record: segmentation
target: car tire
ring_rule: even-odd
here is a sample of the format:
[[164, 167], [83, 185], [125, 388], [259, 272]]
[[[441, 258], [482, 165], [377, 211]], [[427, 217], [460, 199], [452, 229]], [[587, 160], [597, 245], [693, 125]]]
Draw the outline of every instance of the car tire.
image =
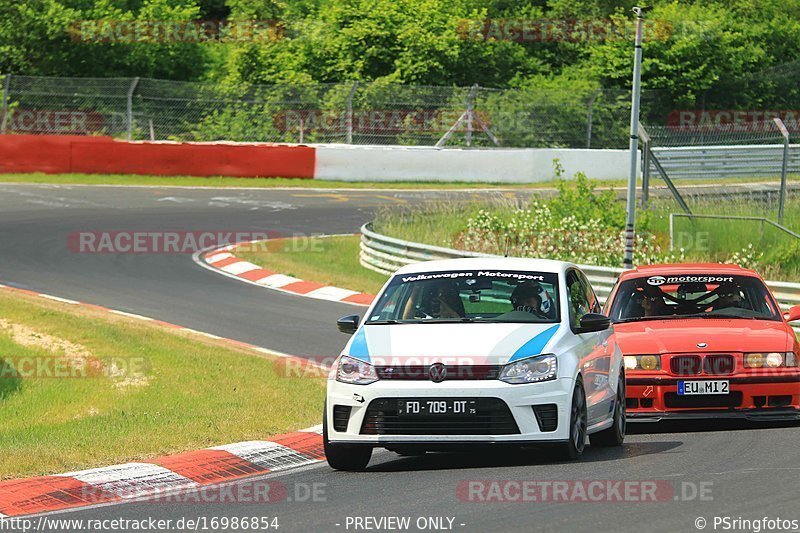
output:
[[372, 448], [367, 446], [332, 444], [328, 438], [327, 409], [325, 406], [323, 416], [323, 448], [326, 459], [330, 467], [336, 470], [347, 471], [363, 471], [369, 463], [372, 453]]
[[588, 436], [592, 447], [617, 447], [623, 444], [626, 432], [626, 407], [625, 384], [625, 376], [621, 373], [620, 375], [614, 409], [614, 416], [612, 426], [604, 430]]
[[582, 454], [584, 450], [586, 441], [588, 420], [588, 414], [584, 388], [580, 376], [576, 381], [574, 389], [570, 412], [570, 429], [568, 441], [559, 446], [560, 455], [565, 459], [572, 460], [579, 458]]

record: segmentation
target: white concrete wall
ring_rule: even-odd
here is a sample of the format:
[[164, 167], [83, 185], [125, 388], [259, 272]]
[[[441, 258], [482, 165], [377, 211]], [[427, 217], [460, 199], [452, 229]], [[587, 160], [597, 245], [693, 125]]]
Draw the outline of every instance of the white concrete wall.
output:
[[548, 181], [554, 179], [554, 159], [558, 159], [564, 170], [563, 177], [570, 178], [578, 171], [582, 171], [593, 179], [627, 179], [629, 172], [629, 152], [625, 150], [575, 149], [465, 149], [422, 147], [337, 145], [316, 145], [315, 179], [355, 181], [460, 181], [506, 183], [524, 183]]

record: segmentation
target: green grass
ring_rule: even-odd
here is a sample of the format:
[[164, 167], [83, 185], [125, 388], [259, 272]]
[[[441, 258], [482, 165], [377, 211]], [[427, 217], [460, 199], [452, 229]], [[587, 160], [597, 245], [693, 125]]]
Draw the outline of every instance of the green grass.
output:
[[[85, 346], [96, 360], [110, 369], [111, 357], [126, 363], [117, 366], [135, 371], [144, 367], [145, 386], [120, 387], [116, 376], [74, 377], [0, 376], [0, 443], [0, 478], [4, 479], [68, 471], [142, 459], [237, 441], [258, 439], [319, 423], [324, 396], [324, 379], [285, 375], [281, 360], [229, 348], [224, 345], [122, 317], [110, 317], [99, 312], [23, 296], [0, 294], [0, 316], [12, 323]], [[6, 329], [0, 328], [0, 351], [6, 370], [25, 357], [52, 357], [45, 348], [23, 346], [14, 341]]]
[[359, 236], [336, 237], [313, 238], [298, 240], [290, 239], [274, 241], [268, 244], [268, 249], [264, 251], [260, 245], [244, 245], [234, 252], [237, 256], [269, 270], [307, 280], [375, 295], [387, 280], [386, 276], [364, 268], [359, 263]]
[[405, 240], [452, 248], [459, 248], [459, 237], [466, 228], [466, 222], [482, 208], [509, 210], [525, 205], [512, 199], [502, 199], [489, 202], [467, 203], [451, 203], [441, 202], [409, 207], [389, 207], [382, 209], [376, 214], [373, 227], [376, 232]]
[[[545, 188], [552, 187], [552, 183], [548, 182], [527, 184], [515, 184], [459, 182], [411, 181], [378, 182], [362, 182], [334, 181], [294, 178], [251, 178], [172, 176], [117, 175], [91, 174], [56, 174], [31, 173], [27, 174], [0, 174], [0, 182], [15, 183], [114, 185], [164, 186], [283, 188], [314, 188], [359, 189], [375, 188], [382, 189], [469, 189], [502, 188], [506, 189]], [[606, 181], [604, 184], [622, 186], [624, 181]]]
[[[301, 188], [365, 189], [369, 188], [388, 189], [473, 189], [493, 188], [514, 189], [534, 189], [553, 188], [553, 182], [522, 184], [458, 182], [402, 181], [386, 182], [382, 181], [368, 182], [328, 181], [291, 178], [246, 178], [224, 177], [162, 176], [127, 175], [83, 174], [10, 173], [0, 175], [0, 182], [11, 183], [72, 184], [103, 185], [176, 186], [209, 187]], [[704, 180], [687, 180], [679, 185], [696, 185], [726, 183], [745, 183], [771, 181], [761, 178], [711, 178]], [[624, 187], [628, 183], [624, 180], [607, 180], [602, 182], [602, 187]], [[654, 178], [651, 182], [654, 186], [663, 186], [663, 182]], [[790, 181], [800, 181], [800, 176], [789, 176]]]
[[[800, 240], [768, 224], [763, 224], [759, 221], [714, 219], [699, 218], [692, 220], [682, 217], [674, 217], [675, 248], [685, 248], [687, 260], [719, 261], [751, 244], [763, 255], [756, 268], [766, 278], [794, 281], [800, 280]], [[727, 200], [703, 200], [691, 202], [690, 206], [694, 214], [762, 217], [778, 222], [778, 205], [756, 201], [735, 198]], [[683, 212], [671, 202], [661, 201], [653, 205], [651, 229], [666, 238], [669, 233], [669, 213]], [[800, 233], [800, 196], [790, 192], [785, 207], [783, 225], [796, 233]]]

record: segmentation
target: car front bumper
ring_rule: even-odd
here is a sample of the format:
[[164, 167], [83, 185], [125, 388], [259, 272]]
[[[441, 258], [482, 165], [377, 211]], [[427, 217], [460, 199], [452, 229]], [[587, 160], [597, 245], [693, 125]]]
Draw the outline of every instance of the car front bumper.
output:
[[[377, 447], [396, 445], [435, 444], [478, 444], [505, 443], [514, 444], [560, 442], [567, 441], [569, 434], [569, 420], [574, 380], [566, 377], [542, 383], [513, 385], [497, 380], [451, 381], [440, 382], [388, 380], [380, 381], [367, 385], [352, 385], [333, 380], [328, 381], [326, 412], [329, 442], [370, 445]], [[396, 398], [420, 400], [444, 398], [482, 400], [495, 398], [503, 402], [510, 412], [519, 432], [503, 434], [459, 434], [447, 429], [447, 421], [443, 418], [441, 424], [430, 423], [435, 417], [427, 417], [431, 430], [423, 434], [369, 434], [364, 425], [371, 404], [376, 401]], [[557, 416], [556, 430], [542, 431], [532, 406], [555, 405]], [[338, 406], [350, 407], [345, 431], [336, 430], [334, 422], [334, 410]]]
[[[658, 376], [644, 376], [629, 371], [627, 379], [626, 401], [628, 421], [652, 422], [669, 419], [727, 418], [770, 421], [775, 420], [800, 420], [800, 374], [792, 373], [769, 375], [753, 375], [738, 373], [732, 375]], [[728, 395], [707, 395], [677, 396], [678, 381], [690, 381], [695, 380], [728, 380], [730, 390]]]

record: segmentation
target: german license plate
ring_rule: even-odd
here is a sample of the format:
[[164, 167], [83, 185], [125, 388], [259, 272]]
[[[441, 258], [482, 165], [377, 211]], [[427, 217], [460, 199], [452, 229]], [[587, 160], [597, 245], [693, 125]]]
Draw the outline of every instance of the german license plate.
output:
[[678, 395], [725, 395], [729, 394], [729, 381], [725, 380], [693, 380], [691, 381], [678, 381]]
[[427, 416], [447, 416], [460, 415], [467, 416], [477, 414], [477, 402], [474, 400], [464, 400], [455, 399], [404, 399], [398, 400], [398, 416], [418, 416], [422, 415]]

